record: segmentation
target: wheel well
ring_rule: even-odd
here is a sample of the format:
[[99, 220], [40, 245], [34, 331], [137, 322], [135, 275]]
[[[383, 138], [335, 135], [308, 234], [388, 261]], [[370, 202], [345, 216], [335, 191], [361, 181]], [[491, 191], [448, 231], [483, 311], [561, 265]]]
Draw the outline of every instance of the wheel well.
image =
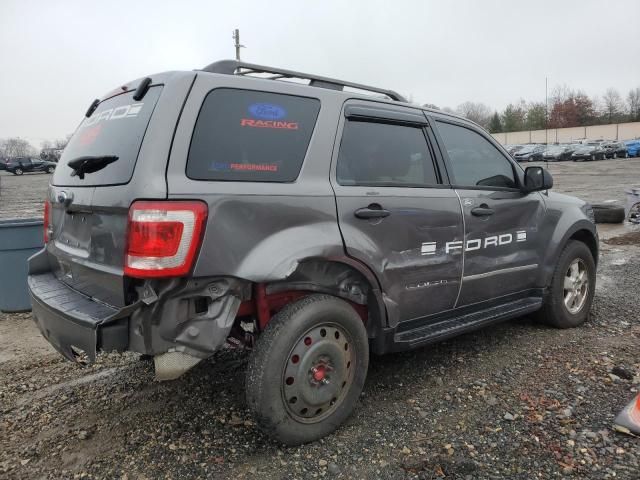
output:
[[581, 242], [587, 245], [591, 252], [596, 265], [597, 267], [598, 261], [598, 243], [592, 232], [584, 229], [577, 231], [571, 235], [570, 240], [576, 240]]
[[242, 303], [238, 312], [237, 317], [250, 315], [256, 318], [259, 330], [264, 329], [273, 315], [283, 308], [287, 304], [298, 300], [304, 296], [315, 293], [323, 293], [335, 296], [348, 302], [361, 317], [370, 337], [373, 338], [382, 326], [382, 322], [385, 317], [384, 305], [378, 286], [371, 281], [355, 266], [335, 260], [310, 260], [299, 264], [295, 271], [288, 277], [281, 281], [253, 284], [251, 299]]

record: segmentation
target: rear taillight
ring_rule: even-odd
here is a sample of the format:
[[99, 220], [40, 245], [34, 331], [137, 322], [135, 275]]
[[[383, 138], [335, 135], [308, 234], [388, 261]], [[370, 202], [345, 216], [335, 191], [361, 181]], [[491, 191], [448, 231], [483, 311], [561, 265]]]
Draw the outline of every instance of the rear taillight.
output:
[[187, 274], [191, 268], [196, 254], [201, 242], [204, 225], [207, 215], [207, 204], [196, 201], [136, 201], [130, 206], [129, 215], [127, 247], [124, 272], [128, 276], [141, 278], [175, 276], [181, 276]]
[[45, 245], [49, 240], [50, 217], [50, 204], [49, 200], [46, 200], [44, 205], [43, 226], [43, 238]]

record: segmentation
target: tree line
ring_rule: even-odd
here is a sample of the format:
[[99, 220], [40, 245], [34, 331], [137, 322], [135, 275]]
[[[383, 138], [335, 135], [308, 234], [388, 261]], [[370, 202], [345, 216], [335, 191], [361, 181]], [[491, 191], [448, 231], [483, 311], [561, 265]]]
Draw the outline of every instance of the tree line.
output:
[[[522, 99], [518, 102], [510, 104], [502, 111], [493, 110], [483, 103], [468, 101], [461, 104], [455, 110], [447, 107], [441, 110], [459, 114], [481, 125], [492, 133], [510, 132], [526, 130], [539, 130], [547, 128], [560, 128], [640, 121], [640, 87], [632, 88], [624, 98], [615, 88], [608, 88], [601, 97], [590, 97], [582, 91], [570, 89], [566, 86], [560, 86], [553, 90], [549, 99], [548, 110], [544, 102], [528, 102]], [[424, 104], [428, 107], [439, 108], [431, 104]]]
[[33, 157], [40, 156], [44, 158], [51, 155], [50, 151], [60, 150], [64, 149], [69, 140], [72, 135], [68, 135], [64, 138], [51, 140], [45, 140], [40, 143], [40, 151], [27, 140], [19, 137], [12, 137], [4, 139], [0, 139], [0, 159], [6, 158], [27, 157]]

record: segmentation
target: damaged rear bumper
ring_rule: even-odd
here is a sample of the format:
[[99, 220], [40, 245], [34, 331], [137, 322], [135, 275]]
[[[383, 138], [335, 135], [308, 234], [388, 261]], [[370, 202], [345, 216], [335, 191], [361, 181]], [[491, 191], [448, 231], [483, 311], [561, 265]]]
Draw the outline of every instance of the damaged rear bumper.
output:
[[97, 351], [125, 351], [128, 346], [128, 323], [130, 314], [139, 307], [138, 303], [119, 310], [97, 302], [73, 290], [60, 281], [51, 272], [37, 275], [29, 275], [28, 282], [34, 319], [43, 336], [66, 358], [78, 362], [80, 350], [85, 353], [89, 362], [95, 361]]
[[146, 282], [137, 288], [139, 300], [122, 308], [106, 305], [71, 288], [46, 268], [38, 257], [43, 251], [30, 259], [29, 289], [35, 322], [43, 335], [63, 356], [72, 361], [94, 362], [99, 351], [132, 351], [156, 357], [156, 374], [159, 379], [175, 378], [215, 352], [225, 343], [246, 290], [241, 282], [233, 279], [174, 279], [162, 282]]

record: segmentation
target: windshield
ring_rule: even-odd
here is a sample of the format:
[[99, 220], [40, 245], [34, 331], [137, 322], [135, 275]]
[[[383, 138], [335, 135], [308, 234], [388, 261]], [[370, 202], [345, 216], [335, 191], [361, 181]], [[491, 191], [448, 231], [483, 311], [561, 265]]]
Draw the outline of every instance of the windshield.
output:
[[[138, 102], [133, 100], [134, 90], [110, 98], [100, 103], [91, 116], [84, 119], [71, 138], [61, 157], [52, 180], [52, 185], [63, 186], [91, 186], [124, 184], [128, 183], [133, 173], [137, 156], [154, 108], [163, 87], [156, 86], [150, 88], [142, 100]], [[118, 161], [111, 162], [99, 170], [87, 173], [81, 179], [68, 164], [82, 157], [106, 157], [118, 157]]]

